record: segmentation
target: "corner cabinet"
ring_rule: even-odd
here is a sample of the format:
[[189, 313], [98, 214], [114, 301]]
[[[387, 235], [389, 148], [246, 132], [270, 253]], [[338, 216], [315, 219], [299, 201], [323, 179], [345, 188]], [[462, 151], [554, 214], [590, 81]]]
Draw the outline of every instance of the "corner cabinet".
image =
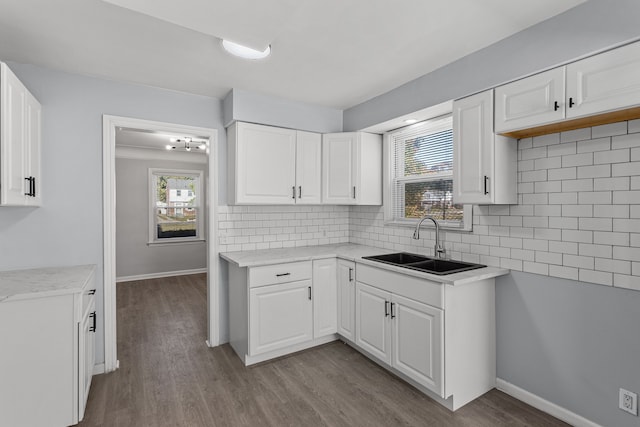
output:
[[0, 206], [41, 206], [41, 164], [41, 106], [5, 63], [0, 63]]
[[321, 134], [247, 123], [236, 122], [227, 129], [228, 143], [229, 196], [232, 204], [321, 204]]
[[495, 134], [493, 130], [493, 89], [469, 97], [454, 101], [453, 106], [453, 159], [454, 163], [453, 202], [461, 204], [517, 204], [517, 143], [515, 139]]
[[361, 132], [351, 132], [349, 133], [332, 133], [323, 135], [322, 150], [322, 202], [326, 204], [369, 205], [382, 205], [382, 139], [380, 135]]
[[522, 79], [495, 88], [496, 113], [495, 122], [496, 132], [519, 137], [523, 137], [586, 127], [626, 120], [640, 117], [640, 43], [633, 43]]
[[230, 262], [229, 267], [230, 344], [246, 365], [250, 365], [331, 341], [336, 339], [336, 265], [335, 259], [295, 262], [243, 268]]

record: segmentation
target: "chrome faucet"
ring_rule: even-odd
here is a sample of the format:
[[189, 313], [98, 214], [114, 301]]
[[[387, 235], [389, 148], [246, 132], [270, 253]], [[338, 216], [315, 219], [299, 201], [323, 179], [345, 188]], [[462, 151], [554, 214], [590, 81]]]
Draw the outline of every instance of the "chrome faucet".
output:
[[413, 239], [419, 240], [420, 236], [420, 228], [424, 220], [429, 219], [435, 224], [435, 237], [434, 256], [437, 258], [444, 258], [446, 254], [446, 250], [442, 246], [440, 243], [439, 230], [439, 224], [436, 219], [429, 215], [425, 215], [419, 221], [413, 234]]

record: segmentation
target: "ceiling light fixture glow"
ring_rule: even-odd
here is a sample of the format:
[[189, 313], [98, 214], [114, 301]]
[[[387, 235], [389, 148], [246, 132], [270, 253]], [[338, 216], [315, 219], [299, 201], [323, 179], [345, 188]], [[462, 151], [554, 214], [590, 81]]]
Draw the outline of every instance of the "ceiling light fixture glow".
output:
[[411, 118], [409, 119], [404, 120], [404, 123], [409, 124], [413, 124], [417, 122], [419, 120]]
[[265, 58], [270, 55], [271, 51], [271, 47], [269, 44], [266, 49], [262, 51], [256, 50], [240, 44], [232, 42], [228, 40], [222, 39], [222, 45], [226, 51], [235, 56], [251, 60], [257, 60]]

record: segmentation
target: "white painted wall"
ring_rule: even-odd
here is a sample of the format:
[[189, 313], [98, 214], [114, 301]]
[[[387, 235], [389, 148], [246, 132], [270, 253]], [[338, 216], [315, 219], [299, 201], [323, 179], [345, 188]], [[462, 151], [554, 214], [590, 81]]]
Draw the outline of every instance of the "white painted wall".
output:
[[[149, 193], [148, 178], [149, 168], [157, 168], [202, 171], [206, 179], [208, 164], [179, 162], [170, 160], [147, 160], [122, 158], [116, 157], [116, 274], [118, 278], [141, 275], [176, 272], [185, 270], [206, 269], [206, 242], [190, 243], [168, 243], [162, 246], [148, 245], [149, 237], [148, 229], [149, 217]], [[206, 234], [205, 210], [201, 209], [201, 216], [204, 222], [202, 232]], [[204, 199], [200, 205], [205, 206]]]
[[[41, 103], [43, 108], [42, 119], [42, 182], [43, 206], [39, 208], [0, 208], [0, 270], [85, 264], [96, 264], [98, 327], [96, 345], [96, 363], [104, 362], [103, 331], [103, 308], [102, 173], [102, 115], [106, 114], [219, 129], [219, 199], [223, 205], [226, 199], [226, 134], [222, 125], [221, 100], [137, 85], [116, 82], [55, 71], [34, 66], [9, 63], [10, 67]], [[225, 332], [228, 327], [225, 315], [221, 319], [221, 327]], [[221, 296], [221, 301], [226, 301], [226, 296]]]

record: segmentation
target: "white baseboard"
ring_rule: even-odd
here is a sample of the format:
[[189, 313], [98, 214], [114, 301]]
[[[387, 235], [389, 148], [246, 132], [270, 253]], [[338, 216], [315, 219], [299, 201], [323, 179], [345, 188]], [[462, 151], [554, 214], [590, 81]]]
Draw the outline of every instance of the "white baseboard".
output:
[[187, 275], [205, 273], [207, 273], [207, 268], [200, 268], [202, 269], [181, 270], [177, 271], [154, 273], [146, 274], [130, 276], [116, 277], [116, 283], [123, 282], [152, 279], [168, 277]]
[[497, 377], [496, 382], [496, 388], [515, 398], [524, 402], [565, 422], [576, 427], [603, 427], [598, 424], [555, 404]]
[[100, 364], [98, 364], [94, 365], [93, 371], [93, 375], [105, 374], [105, 364], [103, 363]]

